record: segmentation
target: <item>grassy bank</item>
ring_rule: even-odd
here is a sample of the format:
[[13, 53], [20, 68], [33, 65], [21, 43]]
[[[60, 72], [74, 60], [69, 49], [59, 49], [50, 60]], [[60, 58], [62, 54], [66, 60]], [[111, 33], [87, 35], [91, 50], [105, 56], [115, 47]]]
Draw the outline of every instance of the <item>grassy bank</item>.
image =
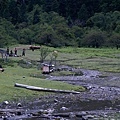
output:
[[0, 102], [4, 101], [5, 100], [12, 100], [16, 101], [17, 99], [17, 101], [23, 99], [34, 98], [39, 97], [43, 95], [47, 95], [48, 93], [43, 92], [39, 92], [27, 90], [26, 89], [18, 88], [14, 87], [14, 84], [17, 83], [25, 84], [34, 86], [50, 88], [59, 89], [61, 89], [66, 90], [64, 89], [71, 90], [78, 90], [78, 88], [81, 92], [83, 90], [82, 87], [70, 85], [66, 83], [51, 81], [50, 81], [43, 79], [32, 77], [30, 77], [31, 74], [35, 74], [39, 72], [41, 72], [36, 69], [32, 68], [30, 69], [22, 68], [18, 66], [16, 67], [9, 67], [5, 68], [5, 72], [1, 73], [0, 74], [0, 93], [1, 97], [0, 98]]
[[[49, 49], [50, 53], [55, 50], [59, 51], [58, 52], [58, 56], [57, 58], [58, 64], [64, 64], [76, 67], [84, 68], [89, 69], [93, 69], [102, 71], [115, 72], [120, 72], [120, 49], [112, 48], [80, 48], [74, 47], [76, 48], [71, 47], [61, 48], [57, 48], [49, 47]], [[36, 60], [34, 61], [40, 60], [40, 51], [38, 50], [34, 51], [34, 52], [30, 50], [26, 50], [26, 57], [23, 57], [31, 60]], [[18, 46], [19, 48], [28, 48], [28, 46]], [[23, 49], [19, 49], [21, 50], [18, 50], [18, 54], [21, 54], [22, 50]], [[49, 54], [46, 60], [50, 60], [50, 55]], [[20, 59], [18, 58], [13, 58], [13, 60], [16, 59]], [[10, 48], [13, 49], [13, 47]], [[16, 47], [15, 45], [14, 47]]]
[[[37, 92], [19, 88], [14, 87], [14, 84], [17, 83], [26, 84], [34, 86], [50, 88], [68, 90], [79, 90], [81, 91], [85, 89], [81, 88], [83, 87], [70, 85], [66, 83], [51, 81], [47, 80], [42, 76], [41, 71], [37, 69], [38, 65], [38, 61], [40, 57], [40, 51], [38, 50], [33, 51], [29, 50], [26, 50], [26, 56], [24, 57], [14, 57], [8, 58], [8, 59], [7, 63], [1, 60], [0, 64], [2, 64], [5, 69], [5, 72], [1, 73], [0, 74], [0, 93], [1, 97], [0, 98], [0, 102], [4, 101], [5, 100], [14, 100], [14, 101], [23, 99], [34, 98], [39, 97], [39, 96], [48, 94], [49, 93], [41, 92]], [[84, 48], [56, 48], [58, 49], [53, 48], [49, 48], [50, 52], [54, 51], [52, 50], [58, 50], [57, 65], [68, 65], [81, 68], [94, 69], [103, 71], [116, 72], [120, 72], [120, 50], [104, 48], [100, 49]], [[18, 65], [18, 64], [20, 60], [34, 62], [33, 66], [28, 68], [24, 68]], [[20, 48], [18, 51], [19, 56], [22, 52], [22, 48], [28, 48], [28, 46], [19, 46]], [[46, 60], [50, 60], [50, 56], [49, 55], [46, 59]], [[12, 46], [10, 49], [14, 49]], [[34, 77], [37, 75], [39, 77]]]
[[66, 48], [62, 49], [58, 49], [59, 53], [59, 55], [58, 60], [60, 61], [64, 61], [60, 63], [63, 64], [65, 64], [81, 68], [92, 69], [103, 71], [112, 72], [120, 72], [120, 49], [118, 50], [114, 48], [113, 49], [111, 48], [103, 48], [99, 49], [89, 48]]

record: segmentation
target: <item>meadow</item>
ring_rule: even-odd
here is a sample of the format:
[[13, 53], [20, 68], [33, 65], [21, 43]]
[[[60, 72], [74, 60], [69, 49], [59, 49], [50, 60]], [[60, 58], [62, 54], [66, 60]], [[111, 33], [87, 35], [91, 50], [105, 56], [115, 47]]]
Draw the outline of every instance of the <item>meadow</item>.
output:
[[[4, 101], [5, 100], [16, 101], [27, 100], [31, 100], [35, 98], [39, 98], [41, 96], [50, 94], [52, 93], [44, 92], [40, 92], [32, 91], [25, 89], [14, 87], [14, 84], [17, 83], [25, 84], [40, 87], [50, 88], [66, 90], [70, 90], [85, 91], [83, 90], [85, 89], [80, 86], [76, 86], [65, 83], [54, 81], [46, 80], [42, 74], [41, 70], [39, 69], [38, 69], [40, 57], [40, 50], [36, 50], [34, 51], [28, 50], [28, 46], [24, 45], [17, 45], [18, 49], [19, 47], [18, 54], [20, 55], [22, 51], [22, 48], [26, 48], [26, 56], [22, 57], [9, 57], [7, 61], [3, 61], [1, 57], [0, 60], [0, 65], [1, 63], [5, 70], [3, 73], [0, 73], [0, 93], [1, 97], [0, 98], [0, 102]], [[92, 48], [73, 48], [69, 47], [65, 48], [55, 48], [49, 47], [50, 55], [54, 50], [58, 51], [57, 64], [58, 65], [67, 65], [78, 68], [93, 69], [101, 71], [114, 72], [120, 72], [120, 49], [118, 50], [114, 48], [113, 49], [109, 48], [94, 49]], [[32, 66], [25, 65], [24, 67], [20, 65], [20, 61], [28, 62], [32, 62]], [[50, 56], [48, 55], [49, 56], [45, 59], [48, 61], [50, 60]], [[12, 46], [9, 48], [13, 50], [15, 46]], [[38, 75], [37, 76], [37, 77], [34, 76]]]

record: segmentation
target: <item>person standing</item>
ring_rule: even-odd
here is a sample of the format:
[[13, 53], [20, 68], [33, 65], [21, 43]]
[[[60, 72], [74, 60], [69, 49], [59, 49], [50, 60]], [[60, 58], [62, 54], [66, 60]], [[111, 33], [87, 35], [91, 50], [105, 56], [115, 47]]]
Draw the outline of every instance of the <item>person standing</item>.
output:
[[13, 56], [13, 51], [11, 49], [9, 56], [13, 57], [11, 56]]
[[17, 56], [17, 48], [15, 48], [14, 53], [15, 51], [15, 56]]
[[6, 50], [8, 57], [9, 55], [9, 47], [7, 47], [7, 52]]
[[22, 56], [25, 56], [25, 47], [22, 52]]

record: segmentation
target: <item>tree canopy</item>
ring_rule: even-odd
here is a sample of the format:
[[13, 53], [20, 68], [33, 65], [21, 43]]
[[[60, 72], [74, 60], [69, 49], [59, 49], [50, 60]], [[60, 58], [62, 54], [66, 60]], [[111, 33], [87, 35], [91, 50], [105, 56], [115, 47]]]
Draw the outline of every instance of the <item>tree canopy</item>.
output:
[[106, 46], [117, 47], [117, 50], [120, 46], [120, 42], [119, 44], [120, 38], [119, 39], [120, 29], [120, 0], [65, 0], [0, 0], [0, 30], [1, 28], [0, 35], [0, 47], [8, 46], [14, 43], [28, 44], [32, 44], [34, 43], [42, 45], [47, 45], [55, 47], [68, 46], [81, 46], [94, 47], [98, 48], [99, 47]]

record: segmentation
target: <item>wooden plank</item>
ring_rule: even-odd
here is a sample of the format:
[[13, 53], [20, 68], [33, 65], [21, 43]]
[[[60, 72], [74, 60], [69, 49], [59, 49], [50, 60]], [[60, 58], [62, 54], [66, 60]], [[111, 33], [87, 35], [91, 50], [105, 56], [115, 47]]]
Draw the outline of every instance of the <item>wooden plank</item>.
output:
[[15, 87], [19, 87], [29, 89], [30, 90], [39, 91], [52, 92], [65, 93], [79, 94], [80, 94], [80, 92], [67, 90], [64, 90], [52, 89], [39, 87], [26, 85], [24, 84], [15, 83]]

